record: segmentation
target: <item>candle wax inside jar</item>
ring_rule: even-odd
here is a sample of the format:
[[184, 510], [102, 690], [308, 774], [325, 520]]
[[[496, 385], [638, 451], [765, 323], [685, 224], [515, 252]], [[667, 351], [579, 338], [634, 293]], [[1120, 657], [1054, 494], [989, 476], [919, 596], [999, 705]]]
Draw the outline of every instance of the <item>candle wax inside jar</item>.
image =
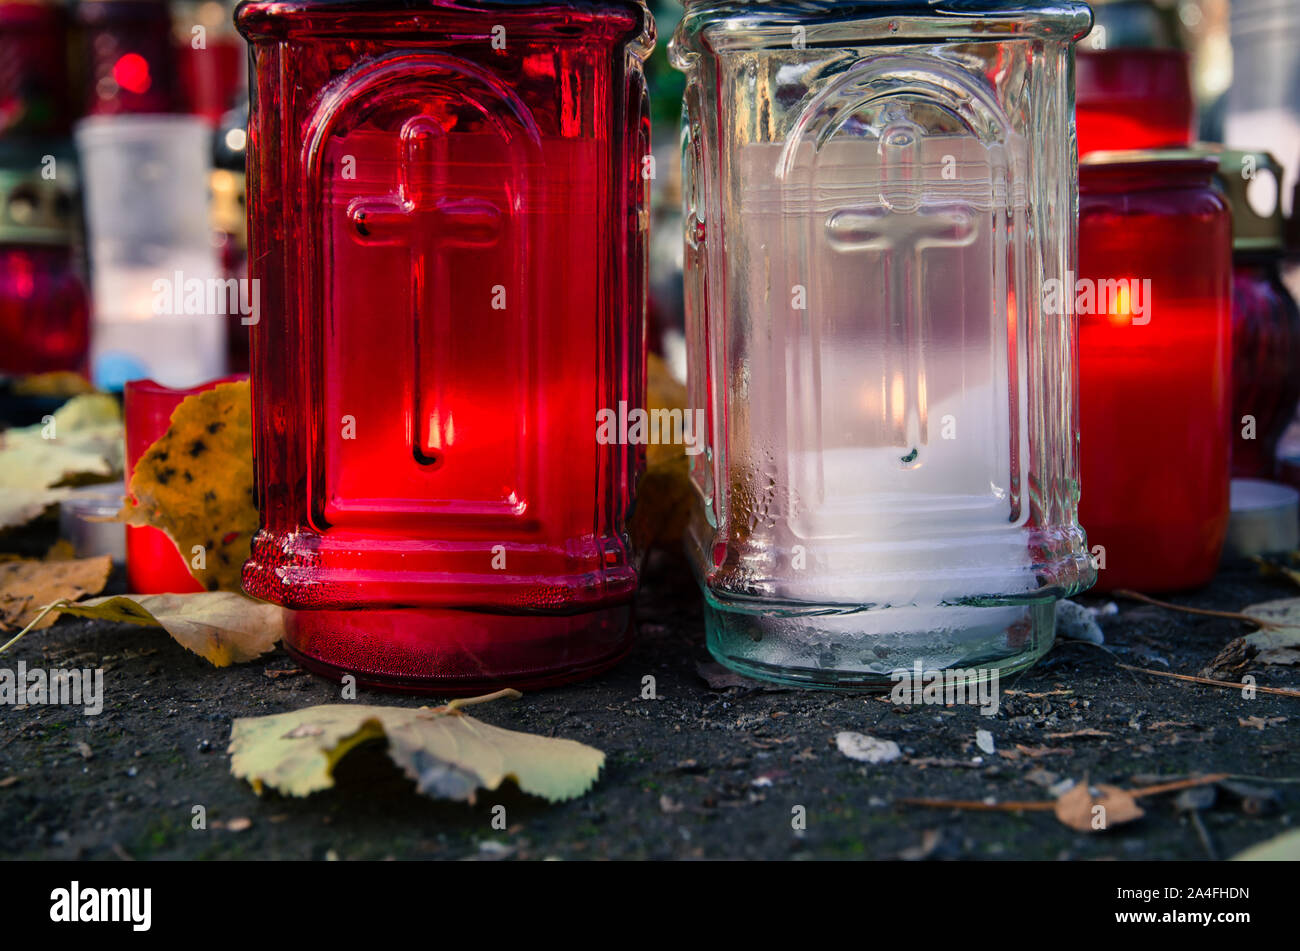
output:
[[[742, 148], [749, 184], [741, 199], [751, 247], [762, 247], [761, 280], [751, 281], [742, 303], [761, 330], [750, 343], [752, 357], [743, 377], [744, 399], [732, 411], [751, 431], [744, 443], [773, 449], [775, 483], [789, 488], [781, 527], [752, 519], [745, 530], [806, 548], [809, 568], [780, 583], [777, 595], [795, 600], [926, 606], [990, 591], [1023, 592], [1036, 587], [1022, 530], [1029, 513], [1019, 494], [1025, 481], [1026, 405], [1013, 384], [1023, 358], [1014, 335], [1004, 231], [1023, 226], [1023, 213], [1004, 183], [1006, 170], [965, 141], [921, 139], [907, 178], [898, 174], [899, 157], [873, 164], [873, 151], [833, 142], [793, 163], [782, 186], [772, 174], [780, 156], [776, 146]], [[940, 176], [944, 155], [956, 155], [965, 177], [955, 183]], [[766, 459], [735, 459], [742, 472], [772, 470]], [[801, 309], [785, 289], [803, 286], [807, 305]], [[998, 578], [981, 577], [995, 548]], [[814, 246], [816, 254], [796, 253], [801, 246]]]

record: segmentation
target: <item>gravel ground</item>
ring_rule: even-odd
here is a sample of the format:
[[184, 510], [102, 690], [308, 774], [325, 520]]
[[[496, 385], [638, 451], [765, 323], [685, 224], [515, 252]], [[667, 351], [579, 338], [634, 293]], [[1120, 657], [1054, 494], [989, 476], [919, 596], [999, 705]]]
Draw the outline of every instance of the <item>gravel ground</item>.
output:
[[[428, 800], [375, 748], [360, 748], [341, 763], [335, 788], [302, 800], [255, 792], [230, 774], [227, 750], [232, 719], [339, 701], [338, 686], [297, 670], [282, 652], [236, 668], [214, 669], [158, 631], [70, 618], [23, 640], [4, 657], [4, 666], [104, 667], [106, 707], [96, 718], [70, 707], [0, 707], [0, 826], [6, 830], [5, 857], [94, 859], [201, 858], [879, 858], [1175, 859], [1225, 857], [1285, 830], [1300, 810], [1300, 750], [1293, 738], [1300, 707], [1296, 699], [1200, 686], [1124, 671], [1118, 663], [1196, 675], [1246, 624], [1121, 601], [1119, 614], [1103, 619], [1107, 647], [1062, 641], [1035, 667], [1005, 688], [998, 715], [985, 719], [974, 708], [900, 707], [872, 696], [777, 689], [753, 683], [714, 689], [700, 672], [709, 670], [696, 588], [681, 562], [662, 555], [652, 561], [638, 602], [640, 642], [622, 665], [590, 682], [477, 707], [472, 715], [500, 726], [581, 740], [607, 752], [607, 767], [593, 791], [577, 800], [552, 806], [510, 788], [483, 796], [473, 806]], [[1179, 812], [1173, 794], [1144, 799], [1145, 817], [1102, 833], [1076, 833], [1048, 813], [919, 808], [899, 802], [907, 797], [1046, 802], [1051, 784], [1069, 778], [1134, 787], [1210, 771], [1247, 775], [1261, 796], [1247, 801], [1254, 815], [1226, 791], [1203, 813]], [[1245, 564], [1226, 571], [1208, 588], [1173, 599], [1192, 606], [1231, 610], [1300, 591]], [[871, 766], [839, 753], [834, 738], [845, 730], [898, 742], [902, 758]], [[1294, 667], [1253, 667], [1260, 684], [1295, 688], [1300, 677]], [[430, 700], [362, 693], [362, 702], [419, 705]], [[656, 677], [658, 700], [640, 699], [644, 675]], [[508, 829], [492, 829], [493, 805], [505, 805]], [[997, 752], [977, 749], [976, 730], [990, 731]], [[190, 828], [194, 805], [206, 807], [208, 828]], [[803, 806], [807, 828], [791, 827], [796, 806]]]

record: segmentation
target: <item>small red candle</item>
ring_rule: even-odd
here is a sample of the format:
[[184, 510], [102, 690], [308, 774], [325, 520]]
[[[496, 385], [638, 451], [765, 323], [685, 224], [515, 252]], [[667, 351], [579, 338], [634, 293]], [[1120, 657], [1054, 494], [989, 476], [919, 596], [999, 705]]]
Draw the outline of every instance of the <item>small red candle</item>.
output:
[[1186, 153], [1131, 152], [1096, 155], [1080, 165], [1079, 288], [1092, 295], [1079, 314], [1081, 480], [1080, 519], [1100, 568], [1096, 588], [1154, 591], [1184, 588], [1208, 582], [1217, 568], [1228, 522], [1231, 388], [1231, 235], [1228, 205], [1212, 183], [1218, 160]]
[[1093, 151], [1176, 147], [1190, 145], [1194, 135], [1195, 107], [1187, 53], [1171, 49], [1117, 48], [1103, 51], [1079, 50], [1076, 59], [1076, 122], [1079, 153], [1081, 157]]
[[[169, 388], [150, 380], [128, 381], [124, 387], [125, 461], [128, 483], [138, 461], [151, 445], [166, 433], [175, 410], [186, 397], [240, 377], [229, 377], [186, 389]], [[199, 592], [204, 589], [190, 572], [175, 543], [161, 530], [145, 526], [126, 526], [127, 579], [130, 592], [142, 594]]]
[[115, 115], [129, 113], [156, 113], [177, 111], [179, 100], [175, 51], [173, 47], [171, 14], [166, 0], [86, 0], [76, 5], [76, 17], [80, 32], [86, 87], [84, 107], [87, 115]]
[[[70, 176], [48, 180], [41, 173], [43, 154], [48, 146], [38, 144], [27, 147], [11, 147], [4, 162], [0, 164], [0, 342], [0, 373], [19, 375], [62, 370], [81, 371], [85, 366], [90, 340], [89, 293], [82, 278], [73, 196], [68, 184]], [[59, 155], [58, 162], [71, 163], [71, 157]]]
[[16, 136], [47, 137], [66, 136], [73, 117], [70, 89], [69, 48], [70, 20], [67, 5], [43, 0], [6, 0], [0, 3], [0, 137], [12, 140]]

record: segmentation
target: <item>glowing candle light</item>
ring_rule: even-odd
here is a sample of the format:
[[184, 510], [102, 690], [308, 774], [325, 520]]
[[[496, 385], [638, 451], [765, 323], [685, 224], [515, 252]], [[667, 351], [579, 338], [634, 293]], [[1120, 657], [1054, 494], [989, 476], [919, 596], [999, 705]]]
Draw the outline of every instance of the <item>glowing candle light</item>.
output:
[[589, 674], [616, 661], [630, 646], [630, 601], [638, 579], [625, 528], [640, 456], [636, 447], [596, 441], [597, 410], [643, 402], [644, 157], [649, 150], [642, 62], [654, 33], [647, 8], [630, 2], [559, 2], [536, 7], [430, 0], [417, 11], [400, 2], [344, 7], [329, 2], [254, 2], [241, 6], [237, 25], [253, 45], [254, 91], [248, 143], [251, 277], [261, 280], [263, 318], [252, 330], [255, 447], [262, 527], [243, 577], [248, 592], [296, 608], [285, 646], [310, 669], [379, 686], [449, 692], [556, 682]]

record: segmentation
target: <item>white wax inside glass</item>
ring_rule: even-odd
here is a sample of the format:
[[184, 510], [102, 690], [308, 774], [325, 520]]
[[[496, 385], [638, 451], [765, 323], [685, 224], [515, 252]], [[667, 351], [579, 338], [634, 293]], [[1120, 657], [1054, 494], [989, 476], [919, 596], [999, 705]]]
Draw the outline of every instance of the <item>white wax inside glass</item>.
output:
[[[1017, 225], [1016, 195], [977, 144], [951, 137], [932, 143], [921, 138], [914, 176], [901, 184], [885, 180], [895, 173], [880, 166], [876, 150], [850, 140], [802, 151], [781, 183], [773, 175], [780, 154], [770, 144], [741, 148], [746, 187], [740, 198], [747, 254], [735, 261], [732, 276], [741, 287], [747, 356], [733, 387], [744, 394], [732, 407], [745, 432], [730, 462], [746, 478], [771, 470], [783, 525], [756, 524], [754, 541], [804, 549], [805, 571], [783, 558], [776, 595], [798, 601], [923, 607], [982, 595], [1023, 593], [1037, 587], [1023, 527], [1028, 518], [1028, 395], [1013, 384], [1024, 375], [1025, 341], [1013, 339], [1013, 274], [1008, 273], [1008, 238]], [[963, 171], [950, 185], [938, 172], [951, 153]]]

